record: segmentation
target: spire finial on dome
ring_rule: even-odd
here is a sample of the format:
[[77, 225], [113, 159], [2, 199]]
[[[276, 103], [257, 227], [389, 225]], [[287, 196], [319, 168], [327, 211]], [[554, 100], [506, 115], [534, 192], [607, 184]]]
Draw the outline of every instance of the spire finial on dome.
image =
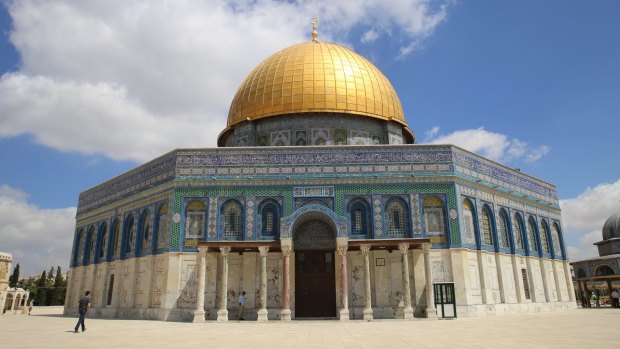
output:
[[317, 37], [318, 37], [317, 26], [317, 25], [319, 22], [318, 18], [315, 17], [310, 19], [310, 23], [312, 24], [313, 31], [312, 29], [312, 41], [314, 42], [318, 42]]

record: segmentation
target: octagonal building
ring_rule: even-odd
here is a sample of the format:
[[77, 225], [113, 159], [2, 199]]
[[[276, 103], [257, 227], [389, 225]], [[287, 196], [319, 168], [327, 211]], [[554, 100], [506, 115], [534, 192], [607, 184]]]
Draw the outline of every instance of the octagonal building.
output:
[[313, 40], [283, 49], [264, 60], [248, 75], [233, 98], [226, 127], [218, 137], [218, 148], [174, 150], [80, 194], [76, 222], [65, 314], [77, 314], [77, 300], [87, 289], [92, 292], [91, 316], [201, 322], [207, 320], [227, 321], [239, 319], [239, 293], [246, 291], [244, 319], [261, 321], [312, 318], [349, 320], [356, 319], [475, 316], [576, 308], [563, 237], [556, 186], [452, 145], [417, 145], [404, 116], [399, 97], [388, 79], [367, 59], [341, 45]]

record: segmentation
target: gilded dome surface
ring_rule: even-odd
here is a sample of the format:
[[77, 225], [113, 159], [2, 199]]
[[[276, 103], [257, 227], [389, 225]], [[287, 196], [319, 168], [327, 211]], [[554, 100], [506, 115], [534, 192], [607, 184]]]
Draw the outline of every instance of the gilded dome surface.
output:
[[241, 84], [231, 104], [228, 117], [228, 128], [247, 120], [255, 120], [277, 115], [312, 112], [342, 113], [365, 116], [388, 121], [394, 121], [406, 126], [401, 104], [399, 98], [389, 80], [369, 61], [355, 52], [336, 44], [321, 42], [307, 42], [294, 45], [277, 52], [260, 63]]

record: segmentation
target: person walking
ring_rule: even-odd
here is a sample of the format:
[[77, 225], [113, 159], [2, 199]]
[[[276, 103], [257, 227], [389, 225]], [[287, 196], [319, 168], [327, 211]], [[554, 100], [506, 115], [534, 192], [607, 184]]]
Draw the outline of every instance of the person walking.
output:
[[598, 299], [594, 291], [593, 291], [590, 298], [591, 303], [591, 307], [599, 307]]
[[74, 333], [78, 333], [78, 329], [81, 325], [82, 332], [86, 331], [85, 322], [84, 324], [85, 316], [85, 315], [89, 307], [91, 299], [90, 300], [89, 294], [90, 296], [90, 291], [86, 291], [84, 296], [80, 298], [78, 304], [78, 308], [80, 316], [74, 330]]
[[28, 308], [28, 315], [31, 315], [31, 312], [33, 308], [33, 301], [32, 299], [29, 303]]
[[611, 293], [611, 297], [612, 301], [611, 304], [612, 308], [619, 308], [620, 306], [620, 302], [619, 304], [620, 299], [619, 298], [619, 294], [617, 290], [615, 288]]
[[244, 308], [246, 300], [246, 292], [244, 291], [242, 291], [239, 296], [238, 300], [239, 304], [239, 309], [238, 320], [244, 320], [243, 316]]

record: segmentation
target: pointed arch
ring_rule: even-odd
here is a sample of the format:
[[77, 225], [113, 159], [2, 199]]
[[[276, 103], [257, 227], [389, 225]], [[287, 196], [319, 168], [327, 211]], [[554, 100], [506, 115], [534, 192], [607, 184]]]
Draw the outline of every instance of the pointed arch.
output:
[[531, 252], [537, 252], [539, 251], [536, 238], [537, 233], [536, 224], [535, 220], [533, 216], [529, 216], [527, 224], [527, 237], [528, 251]]
[[168, 205], [164, 203], [160, 205], [157, 211], [156, 224], [157, 224], [156, 231], [154, 235], [155, 240], [153, 246], [154, 250], [166, 248], [168, 245], [170, 227], [169, 226], [169, 218]]
[[462, 202], [463, 222], [462, 224], [464, 232], [464, 239], [466, 243], [471, 244], [476, 244], [475, 218], [475, 211], [474, 206], [472, 202], [469, 198], [465, 198]]
[[185, 216], [186, 214], [185, 223], [185, 234], [186, 238], [203, 238], [204, 236], [206, 221], [205, 222], [206, 212], [206, 206], [202, 200], [194, 199], [187, 204], [185, 208]]
[[121, 245], [121, 225], [120, 220], [117, 218], [113, 220], [111, 227], [110, 241], [110, 245], [108, 254], [110, 259], [120, 257]]
[[481, 214], [481, 221], [480, 223], [482, 232], [481, 237], [482, 244], [488, 246], [494, 246], [493, 229], [492, 218], [492, 214], [489, 206], [485, 204], [482, 209]]
[[261, 236], [268, 238], [275, 238], [279, 236], [279, 225], [281, 214], [281, 208], [279, 204], [276, 200], [270, 199], [262, 201], [259, 207], [259, 211], [261, 219]]
[[243, 225], [244, 221], [243, 207], [240, 202], [234, 199], [230, 199], [222, 205], [220, 215], [221, 237], [225, 240], [241, 240], [242, 238]]
[[563, 256], [562, 252], [562, 248], [560, 236], [560, 231], [559, 224], [555, 221], [552, 225], [551, 232], [551, 237], [553, 246], [554, 256], [557, 258], [562, 258]]
[[512, 233], [514, 244], [515, 250], [523, 251], [525, 250], [523, 233], [524, 231], [524, 225], [522, 216], [518, 213], [513, 214], [512, 227]]
[[135, 222], [133, 214], [129, 213], [126, 217], [123, 226], [123, 236], [124, 236], [123, 240], [124, 246], [123, 250], [122, 257], [124, 257], [134, 252], [135, 252], [135, 230], [136, 230], [135, 226]]
[[434, 236], [444, 236], [446, 232], [445, 216], [445, 205], [444, 201], [440, 198], [434, 195], [424, 198], [423, 205], [424, 218], [426, 234]]
[[85, 238], [84, 234], [85, 236], [84, 228], [80, 228], [77, 233], [76, 235], [76, 239], [74, 249], [74, 254], [73, 263], [76, 267], [77, 266], [82, 264], [82, 259], [85, 242], [84, 243]]
[[497, 229], [498, 237], [498, 244], [500, 248], [510, 248], [509, 229], [509, 217], [506, 211], [503, 207], [499, 212], [498, 219], [498, 225]]
[[348, 210], [351, 229], [350, 237], [366, 238], [370, 238], [370, 206], [365, 198], [357, 197], [352, 199], [348, 206]]
[[99, 227], [98, 248], [97, 247], [96, 261], [99, 262], [104, 260], [106, 256], [106, 254], [108, 243], [108, 227], [106, 222], [102, 222]]
[[150, 253], [150, 245], [152, 237], [151, 226], [151, 211], [147, 208], [141, 212], [138, 228], [138, 243], [136, 243], [137, 249], [136, 248], [137, 255], [142, 255]]
[[401, 197], [393, 197], [388, 200], [385, 205], [385, 212], [387, 220], [387, 232], [390, 237], [405, 237], [409, 235], [409, 212], [407, 203]]
[[550, 239], [550, 234], [548, 224], [546, 220], [542, 218], [541, 222], [540, 239], [542, 252], [550, 254], [551, 252], [549, 241]]
[[88, 230], [87, 237], [88, 244], [85, 246], [84, 259], [83, 264], [85, 265], [93, 262], [94, 260], [95, 251], [96, 233], [95, 226], [91, 225]]

